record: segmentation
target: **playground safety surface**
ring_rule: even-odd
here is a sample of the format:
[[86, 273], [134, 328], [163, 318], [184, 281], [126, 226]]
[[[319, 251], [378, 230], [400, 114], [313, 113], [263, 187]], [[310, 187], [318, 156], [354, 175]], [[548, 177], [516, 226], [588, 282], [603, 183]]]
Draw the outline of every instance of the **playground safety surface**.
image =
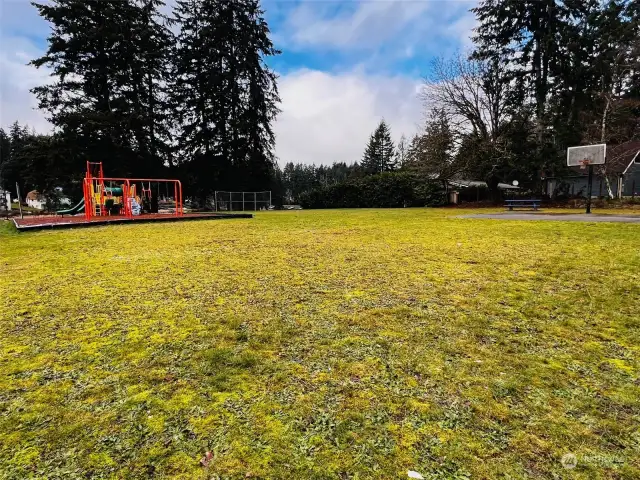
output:
[[14, 224], [19, 231], [29, 231], [47, 229], [58, 229], [133, 223], [160, 222], [168, 222], [202, 220], [217, 220], [239, 218], [252, 218], [253, 214], [241, 213], [187, 213], [181, 216], [176, 216], [169, 214], [146, 214], [135, 216], [132, 218], [121, 216], [97, 217], [87, 220], [84, 215], [70, 216], [59, 216], [59, 215], [28, 217], [20, 219], [14, 217]]

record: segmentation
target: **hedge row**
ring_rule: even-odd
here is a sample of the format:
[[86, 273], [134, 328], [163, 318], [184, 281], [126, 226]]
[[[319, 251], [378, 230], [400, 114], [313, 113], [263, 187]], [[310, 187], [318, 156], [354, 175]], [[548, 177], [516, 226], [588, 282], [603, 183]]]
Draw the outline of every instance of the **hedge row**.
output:
[[389, 172], [355, 179], [342, 183], [312, 190], [301, 195], [300, 202], [303, 208], [311, 209], [318, 208], [369, 208], [440, 206], [447, 204], [446, 193], [440, 181], [432, 180], [424, 180], [405, 172]]

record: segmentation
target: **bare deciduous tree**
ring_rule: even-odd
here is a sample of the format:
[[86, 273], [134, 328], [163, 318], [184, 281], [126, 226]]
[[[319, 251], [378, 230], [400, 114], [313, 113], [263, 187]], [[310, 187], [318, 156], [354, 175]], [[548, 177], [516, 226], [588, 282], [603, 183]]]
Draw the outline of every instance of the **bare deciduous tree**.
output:
[[432, 72], [425, 80], [421, 95], [427, 109], [439, 108], [446, 112], [452, 127], [458, 135], [472, 133], [485, 140], [494, 141], [499, 137], [501, 126], [508, 116], [508, 85], [506, 72], [495, 62], [465, 59], [461, 54], [448, 60], [437, 58], [432, 65]]
[[[499, 182], [513, 170], [514, 154], [504, 133], [508, 128], [508, 121], [512, 118], [510, 110], [512, 90], [509, 72], [496, 61], [470, 59], [458, 55], [448, 60], [436, 59], [433, 63], [431, 73], [425, 80], [421, 96], [428, 112], [440, 111], [447, 119], [453, 135], [454, 150], [458, 152], [456, 156], [456, 170], [461, 173], [466, 173], [459, 168], [464, 168], [468, 174], [481, 177], [486, 180], [491, 191], [495, 194]], [[528, 110], [520, 105], [520, 112]], [[473, 143], [474, 149], [468, 148]]]

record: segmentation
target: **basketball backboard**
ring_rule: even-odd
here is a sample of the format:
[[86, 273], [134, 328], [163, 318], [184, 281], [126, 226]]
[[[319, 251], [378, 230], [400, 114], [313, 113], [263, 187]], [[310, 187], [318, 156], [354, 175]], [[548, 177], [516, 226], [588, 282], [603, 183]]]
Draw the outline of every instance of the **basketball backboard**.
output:
[[569, 147], [567, 151], [567, 166], [574, 166], [585, 167], [589, 165], [601, 165], [605, 163], [606, 159], [606, 144], [598, 144], [594, 145]]

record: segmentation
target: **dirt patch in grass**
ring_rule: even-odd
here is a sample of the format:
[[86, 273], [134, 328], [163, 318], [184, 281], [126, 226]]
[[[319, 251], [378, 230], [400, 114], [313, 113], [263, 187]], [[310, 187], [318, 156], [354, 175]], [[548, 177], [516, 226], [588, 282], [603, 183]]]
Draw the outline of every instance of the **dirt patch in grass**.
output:
[[[99, 227], [94, 229], [12, 235], [0, 230], [0, 271], [3, 279], [0, 312], [0, 466], [3, 478], [393, 478], [406, 478], [407, 470], [419, 471], [425, 478], [638, 478], [640, 474], [640, 248], [640, 226], [629, 224], [586, 224], [555, 222], [492, 222], [458, 218], [460, 209], [267, 212], [246, 221]], [[577, 456], [577, 468], [565, 470], [560, 458], [570, 452]]]

